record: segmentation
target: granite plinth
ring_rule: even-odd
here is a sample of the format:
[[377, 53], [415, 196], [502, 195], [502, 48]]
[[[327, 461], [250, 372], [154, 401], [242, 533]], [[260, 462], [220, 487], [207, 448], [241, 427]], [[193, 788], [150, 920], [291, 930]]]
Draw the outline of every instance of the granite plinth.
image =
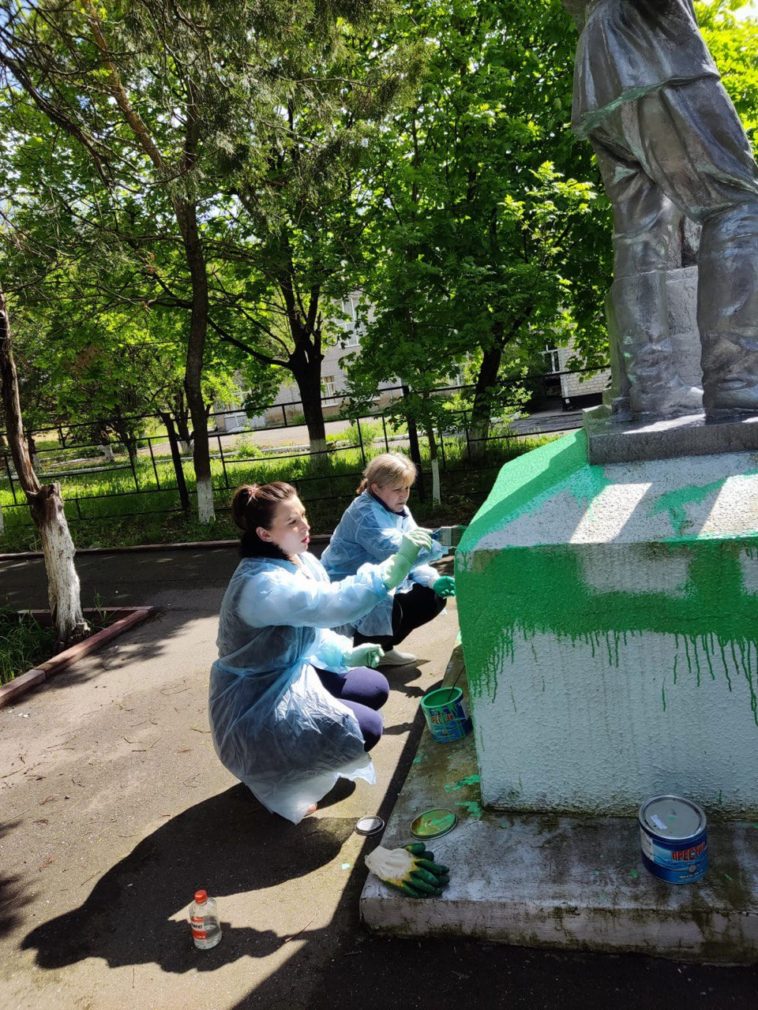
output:
[[589, 463], [598, 465], [725, 453], [758, 451], [758, 415], [717, 421], [707, 421], [703, 413], [651, 421], [628, 422], [613, 420], [608, 407], [600, 406], [584, 412], [583, 423], [587, 438]]

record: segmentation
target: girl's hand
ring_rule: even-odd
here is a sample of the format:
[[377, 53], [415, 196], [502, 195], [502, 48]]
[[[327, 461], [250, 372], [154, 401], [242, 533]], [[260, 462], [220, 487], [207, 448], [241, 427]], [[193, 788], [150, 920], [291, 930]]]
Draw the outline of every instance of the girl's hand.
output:
[[456, 590], [455, 579], [450, 576], [440, 576], [433, 584], [431, 588], [439, 596], [445, 598], [456, 596]]
[[346, 666], [351, 668], [361, 666], [376, 668], [384, 654], [384, 651], [381, 646], [375, 643], [365, 643], [345, 652], [343, 656], [343, 661]]

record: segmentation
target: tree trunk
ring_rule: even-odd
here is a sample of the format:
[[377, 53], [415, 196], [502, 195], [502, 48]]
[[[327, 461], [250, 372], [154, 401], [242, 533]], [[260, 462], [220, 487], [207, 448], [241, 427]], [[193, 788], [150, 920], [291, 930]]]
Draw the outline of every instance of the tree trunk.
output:
[[433, 426], [430, 424], [426, 428], [430, 457], [432, 476], [432, 503], [436, 505], [441, 503], [439, 463], [436, 439]]
[[496, 383], [503, 352], [502, 346], [496, 344], [485, 352], [476, 382], [469, 435], [470, 439], [469, 443], [472, 456], [480, 455], [485, 449], [491, 418], [491, 395]]
[[[416, 468], [417, 475], [416, 490], [420, 501], [425, 501], [426, 497], [422, 461], [419, 442], [417, 425], [414, 417], [406, 415], [408, 432], [410, 457]], [[406, 401], [410, 394], [409, 388], [404, 382], [402, 385], [402, 399]]]
[[161, 412], [160, 415], [166, 429], [170, 447], [172, 459], [175, 471], [181, 506], [186, 515], [189, 513], [189, 496], [185, 480], [182, 463], [179, 444], [174, 426], [173, 418], [169, 412]]
[[4, 294], [0, 289], [0, 390], [7, 426], [10, 449], [20, 484], [26, 495], [30, 510], [41, 540], [48, 583], [48, 596], [51, 614], [59, 645], [63, 647], [86, 636], [90, 631], [81, 609], [79, 580], [74, 563], [75, 548], [68, 528], [58, 482], [41, 486], [34, 470], [24, 433], [19, 397], [17, 376], [12, 349], [9, 323]]
[[193, 427], [193, 458], [196, 481], [198, 518], [201, 523], [211, 523], [215, 518], [206, 414], [201, 385], [204, 350], [208, 324], [208, 288], [207, 271], [198, 229], [196, 207], [193, 203], [175, 199], [175, 211], [182, 235], [192, 284], [192, 304], [185, 370], [185, 390]]
[[317, 348], [309, 347], [308, 334], [304, 330], [296, 340], [296, 348], [289, 360], [290, 368], [297, 384], [303, 406], [303, 411], [308, 432], [310, 453], [324, 452], [327, 444], [321, 397], [321, 363], [323, 356]]

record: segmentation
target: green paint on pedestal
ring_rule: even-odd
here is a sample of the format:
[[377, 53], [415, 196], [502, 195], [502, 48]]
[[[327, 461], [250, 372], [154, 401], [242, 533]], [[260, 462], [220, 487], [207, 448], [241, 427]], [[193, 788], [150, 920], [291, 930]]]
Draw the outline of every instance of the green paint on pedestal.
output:
[[[628, 637], [652, 633], [674, 636], [676, 655], [671, 673], [675, 685], [685, 671], [699, 687], [703, 679], [724, 676], [731, 692], [733, 673], [738, 670], [747, 682], [753, 716], [758, 726], [758, 651], [755, 632], [758, 599], [743, 590], [741, 560], [756, 555], [757, 536], [723, 538], [688, 536], [685, 505], [718, 493], [723, 481], [662, 494], [652, 507], [654, 512], [668, 512], [672, 525], [672, 538], [650, 543], [554, 544], [474, 550], [488, 534], [502, 529], [521, 516], [535, 513], [556, 494], [570, 492], [588, 508], [609, 482], [602, 467], [587, 464], [584, 434], [579, 432], [516, 459], [502, 468], [490, 497], [470, 525], [460, 545], [456, 571], [458, 602], [469, 686], [473, 696], [488, 695], [494, 700], [503, 678], [498, 674], [514, 656], [514, 644], [546, 633], [567, 641], [588, 644], [593, 656], [601, 653], [608, 666], [618, 667]], [[601, 563], [608, 564], [614, 550], [619, 552], [619, 571], [629, 551], [649, 557], [652, 565], [660, 555], [682, 559], [688, 575], [683, 595], [663, 591], [601, 592], [585, 584], [582, 572], [593, 551], [602, 551]], [[668, 700], [662, 687], [661, 704], [665, 712]]]

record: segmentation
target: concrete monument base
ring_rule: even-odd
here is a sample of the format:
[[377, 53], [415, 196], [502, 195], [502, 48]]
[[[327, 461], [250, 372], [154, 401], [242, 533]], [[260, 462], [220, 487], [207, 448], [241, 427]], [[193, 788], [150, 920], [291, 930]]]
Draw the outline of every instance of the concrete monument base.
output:
[[[440, 806], [452, 809], [460, 819], [451, 833], [427, 843], [437, 859], [451, 867], [450, 884], [440, 899], [420, 900], [403, 897], [369, 874], [360, 900], [361, 916], [369, 928], [383, 933], [405, 936], [465, 936], [517, 945], [649, 954], [681, 960], [749, 964], [758, 962], [758, 824], [747, 821], [709, 824], [710, 868], [702, 881], [691, 885], [669, 885], [652, 876], [641, 863], [638, 826], [635, 818], [601, 818], [495, 812], [482, 809], [476, 754], [472, 735], [453, 744], [438, 744], [425, 729], [414, 761], [380, 843], [390, 849], [413, 840], [408, 826], [421, 811]], [[462, 659], [460, 647], [454, 652], [445, 680], [466, 685], [460, 674]]]
[[601, 466], [586, 463], [586, 439], [580, 431], [505, 464], [489, 497], [467, 530], [455, 557], [459, 616], [468, 675], [483, 805], [508, 811], [631, 817], [645, 798], [667, 792], [695, 799], [712, 818], [758, 818], [758, 458], [745, 452]]

